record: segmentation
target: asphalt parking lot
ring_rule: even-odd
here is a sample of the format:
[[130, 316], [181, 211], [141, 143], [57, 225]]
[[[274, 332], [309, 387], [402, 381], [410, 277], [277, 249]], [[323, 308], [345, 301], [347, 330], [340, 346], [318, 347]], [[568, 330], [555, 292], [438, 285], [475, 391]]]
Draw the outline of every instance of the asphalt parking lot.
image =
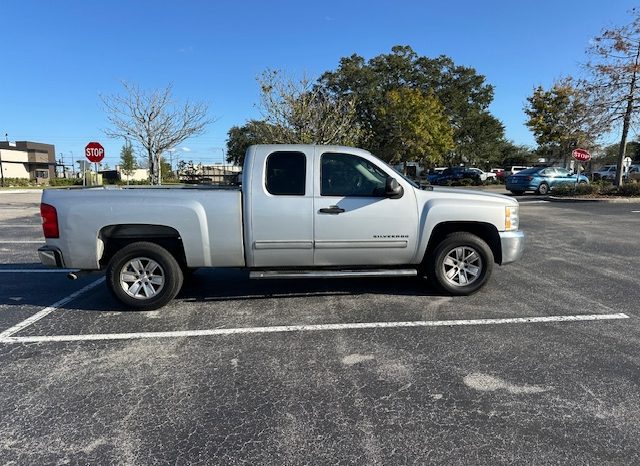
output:
[[69, 282], [63, 272], [40, 271], [36, 250], [42, 242], [37, 194], [0, 194], [0, 459], [3, 464], [160, 464], [332, 464], [499, 463], [640, 464], [640, 227], [640, 204], [552, 203], [536, 196], [521, 197], [521, 227], [527, 234], [527, 249], [521, 262], [496, 268], [489, 286], [472, 297], [453, 298], [435, 293], [420, 279], [249, 281], [244, 271], [197, 271], [175, 301], [162, 310], [150, 312], [123, 312], [108, 293], [99, 274]]

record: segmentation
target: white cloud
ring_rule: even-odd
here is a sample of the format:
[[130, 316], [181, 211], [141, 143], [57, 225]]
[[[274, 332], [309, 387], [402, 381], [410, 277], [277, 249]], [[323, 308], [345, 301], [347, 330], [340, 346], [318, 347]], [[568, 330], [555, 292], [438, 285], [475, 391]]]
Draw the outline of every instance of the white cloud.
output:
[[192, 150], [188, 147], [183, 147], [180, 149], [184, 152], [191, 152]]

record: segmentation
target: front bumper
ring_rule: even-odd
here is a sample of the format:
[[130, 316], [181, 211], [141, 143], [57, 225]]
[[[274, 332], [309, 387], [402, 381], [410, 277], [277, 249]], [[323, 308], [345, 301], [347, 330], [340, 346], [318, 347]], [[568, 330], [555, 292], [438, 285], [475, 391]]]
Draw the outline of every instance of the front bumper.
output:
[[41, 263], [46, 266], [50, 267], [54, 267], [63, 268], [64, 264], [62, 254], [58, 248], [50, 246], [44, 246], [38, 249], [38, 253]]
[[502, 256], [501, 265], [507, 264], [519, 260], [522, 256], [524, 249], [524, 240], [525, 236], [523, 231], [510, 231], [508, 232], [501, 232], [499, 233], [501, 244]]

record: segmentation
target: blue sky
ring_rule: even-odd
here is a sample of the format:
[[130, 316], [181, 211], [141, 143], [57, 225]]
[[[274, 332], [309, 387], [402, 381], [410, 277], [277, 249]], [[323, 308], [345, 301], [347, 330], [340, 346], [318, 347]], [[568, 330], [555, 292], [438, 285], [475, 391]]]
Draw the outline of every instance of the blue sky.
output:
[[54, 144], [66, 163], [83, 155], [83, 148], [91, 139], [102, 142], [107, 151], [106, 163], [116, 165], [122, 141], [108, 139], [102, 131], [108, 124], [98, 95], [119, 92], [122, 79], [152, 90], [173, 83], [176, 98], [208, 101], [212, 117], [216, 119], [205, 135], [181, 144], [180, 158], [211, 163], [221, 161], [228, 129], [260, 115], [255, 106], [259, 96], [255, 77], [267, 68], [280, 69], [295, 75], [306, 73], [313, 77], [337, 67], [340, 58], [355, 53], [368, 58], [390, 51], [393, 45], [410, 45], [418, 54], [432, 57], [442, 54], [452, 57], [456, 63], [474, 68], [495, 86], [495, 98], [490, 111], [504, 123], [507, 137], [520, 144], [534, 145], [533, 137], [524, 125], [523, 104], [535, 85], [549, 86], [557, 77], [579, 73], [589, 41], [605, 27], [627, 23], [633, 3], [625, 0], [485, 1], [335, 1], [313, 2], [275, 1], [90, 1], [2, 0], [0, 99], [0, 131], [12, 140], [29, 140]]

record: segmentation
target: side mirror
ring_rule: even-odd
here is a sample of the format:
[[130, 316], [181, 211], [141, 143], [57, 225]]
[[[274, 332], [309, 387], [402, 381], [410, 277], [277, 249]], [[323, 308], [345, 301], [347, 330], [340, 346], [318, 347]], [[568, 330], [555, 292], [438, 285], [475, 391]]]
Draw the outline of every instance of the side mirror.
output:
[[386, 182], [385, 189], [385, 193], [386, 197], [393, 199], [397, 199], [402, 197], [404, 193], [403, 187], [399, 184], [395, 178], [391, 177], [387, 177]]

